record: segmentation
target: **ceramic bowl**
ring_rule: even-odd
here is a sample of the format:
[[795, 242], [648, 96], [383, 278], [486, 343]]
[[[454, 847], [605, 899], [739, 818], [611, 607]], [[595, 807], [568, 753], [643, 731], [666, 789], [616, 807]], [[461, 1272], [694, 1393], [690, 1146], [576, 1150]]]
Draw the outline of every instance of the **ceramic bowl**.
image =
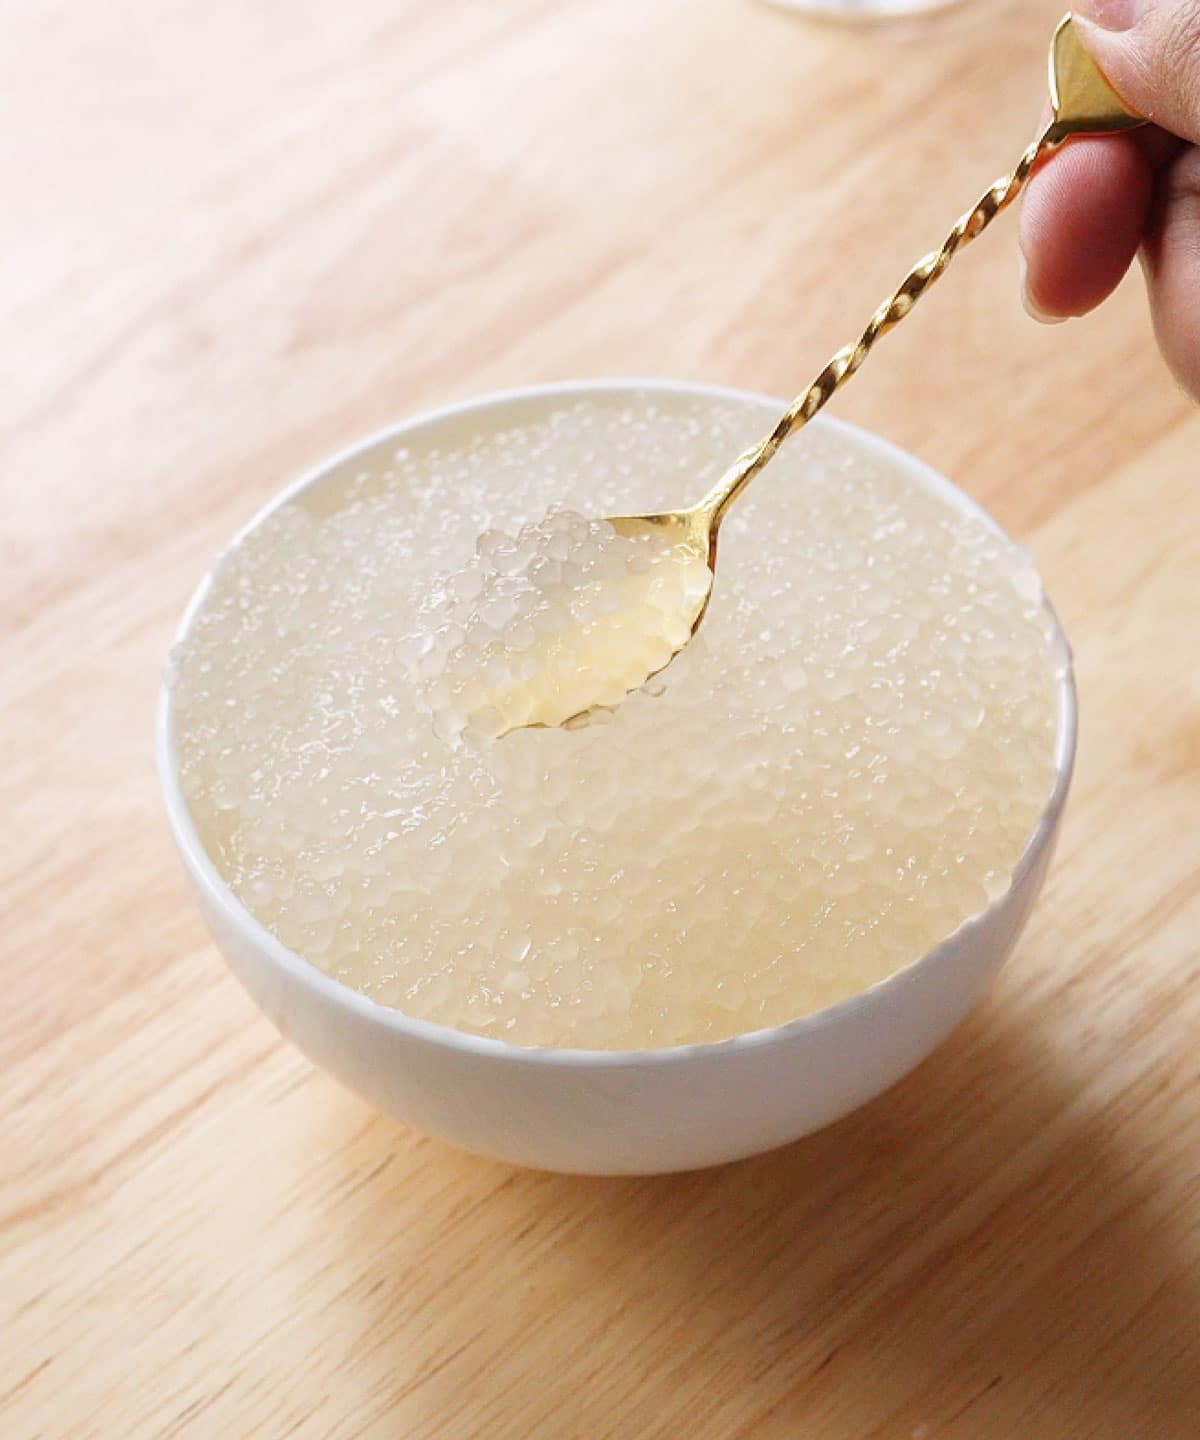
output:
[[[339, 983], [285, 947], [242, 906], [206, 854], [191, 820], [178, 780], [170, 694], [164, 686], [158, 710], [157, 755], [170, 825], [204, 918], [228, 962], [266, 1017], [316, 1064], [398, 1120], [464, 1148], [517, 1164], [559, 1171], [607, 1174], [667, 1172], [713, 1165], [775, 1148], [833, 1122], [890, 1087], [930, 1054], [980, 999], [1014, 946], [1046, 877], [1069, 785], [1075, 752], [1076, 700], [1067, 641], [1054, 618], [1053, 631], [1058, 663], [1056, 783], [1005, 895], [914, 964], [850, 999], [795, 1022], [718, 1043], [629, 1052], [519, 1047], [405, 1016]], [[370, 438], [315, 467], [251, 522], [244, 534], [301, 491], [386, 461], [397, 446], [503, 425], [604, 392], [645, 393], [739, 404], [760, 413], [766, 429], [782, 408], [778, 400], [728, 389], [679, 383], [605, 381], [547, 386], [492, 395], [416, 417]], [[823, 416], [812, 422], [841, 435], [968, 513], [983, 514], [976, 503], [920, 461], [880, 438]], [[185, 612], [178, 638], [183, 638], [206, 600], [206, 579]]]

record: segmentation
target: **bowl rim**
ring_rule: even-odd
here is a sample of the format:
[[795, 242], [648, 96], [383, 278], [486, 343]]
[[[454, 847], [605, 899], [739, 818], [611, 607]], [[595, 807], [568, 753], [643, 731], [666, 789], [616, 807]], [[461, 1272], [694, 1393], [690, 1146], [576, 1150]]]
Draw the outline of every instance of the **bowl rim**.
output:
[[[718, 1041], [623, 1050], [521, 1045], [412, 1016], [377, 1001], [324, 972], [285, 945], [249, 912], [219, 873], [197, 833], [179, 781], [173, 719], [173, 698], [165, 672], [159, 687], [155, 720], [155, 757], [170, 830], [189, 876], [208, 902], [237, 934], [287, 977], [333, 1009], [411, 1040], [506, 1064], [609, 1070], [689, 1064], [704, 1056], [735, 1055], [787, 1043], [837, 1025], [912, 984], [917, 974], [947, 957], [1007, 906], [1054, 836], [1070, 786], [1077, 748], [1078, 708], [1070, 645], [1049, 597], [1044, 598], [1056, 657], [1055, 783], [1012, 874], [1009, 889], [916, 960], [842, 1001], [780, 1025], [764, 1027]], [[743, 388], [683, 380], [608, 377], [550, 382], [495, 390], [430, 409], [372, 432], [313, 465], [259, 509], [234, 535], [195, 589], [173, 634], [172, 649], [185, 639], [211, 589], [217, 561], [280, 508], [358, 456], [436, 424], [529, 401], [578, 401], [603, 393], [646, 393], [724, 401], [781, 412], [787, 402]], [[856, 445], [895, 464], [934, 493], [1011, 540], [982, 505], [930, 465], [883, 436], [833, 416], [819, 415], [809, 424], [850, 437]]]

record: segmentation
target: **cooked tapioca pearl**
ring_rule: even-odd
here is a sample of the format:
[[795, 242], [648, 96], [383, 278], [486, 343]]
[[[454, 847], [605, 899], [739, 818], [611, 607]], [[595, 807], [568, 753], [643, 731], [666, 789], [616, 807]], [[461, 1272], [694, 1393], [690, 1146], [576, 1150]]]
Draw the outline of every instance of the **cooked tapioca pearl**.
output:
[[559, 726], [598, 707], [614, 706], [658, 669], [687, 641], [712, 581], [705, 558], [653, 530], [634, 536], [618, 534], [609, 523], [559, 509], [510, 538], [493, 529], [481, 534], [464, 569], [437, 581], [421, 608], [422, 635], [433, 635], [433, 644], [416, 671], [439, 734], [486, 740], [525, 725]]
[[[848, 996], [913, 961], [1006, 888], [1054, 780], [1055, 680], [1040, 584], [1027, 555], [833, 433], [811, 429], [786, 448], [722, 527], [721, 578], [700, 632], [649, 688], [624, 696], [624, 657], [666, 661], [678, 632], [640, 626], [650, 585], [672, 561], [649, 547], [630, 549], [583, 517], [680, 506], [758, 435], [762, 417], [717, 402], [594, 402], [431, 454], [414, 444], [390, 464], [284, 507], [227, 556], [173, 671], [182, 784], [204, 844], [245, 905], [292, 948], [335, 977], [413, 1015], [524, 1044], [633, 1047], [712, 1040], [794, 1018]], [[547, 642], [575, 626], [574, 591], [599, 586], [594, 652], [612, 683], [613, 706], [582, 729], [522, 729], [488, 740], [542, 702]], [[634, 642], [603, 595], [635, 577]], [[577, 703], [570, 663], [557, 667], [562, 712]], [[498, 627], [473, 618], [495, 590]], [[524, 530], [555, 499], [571, 509]], [[463, 740], [468, 713], [479, 738]]]

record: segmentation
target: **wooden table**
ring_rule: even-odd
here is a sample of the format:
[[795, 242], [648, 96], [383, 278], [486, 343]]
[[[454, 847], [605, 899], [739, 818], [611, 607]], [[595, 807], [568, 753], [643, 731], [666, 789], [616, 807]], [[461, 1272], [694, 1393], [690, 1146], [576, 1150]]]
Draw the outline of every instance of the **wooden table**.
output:
[[388, 420], [489, 387], [596, 373], [696, 377], [780, 393], [797, 389], [1033, 132], [1054, 4], [983, 0], [923, 24], [876, 30], [817, 27], [749, 0], [360, 0], [354, 3], [10, 4], [0, 58], [2, 614], [2, 856], [0, 1435], [32, 1437], [687, 1437], [691, 1440], [1193, 1440], [1200, 1432], [1200, 726], [1197, 631], [1200, 566], [1200, 421], [1156, 358], [1135, 279], [1095, 318], [1041, 330], [1020, 312], [1012, 219], [969, 254], [834, 408], [908, 446], [957, 479], [1034, 548], [1077, 649], [1083, 718], [1079, 772], [1056, 868], [1035, 920], [991, 1001], [910, 1080], [840, 1125], [777, 1154], [717, 1171], [664, 1179], [597, 1181], [514, 1172], [406, 1132], [310, 1069], [258, 1016], [201, 931], [165, 833], [151, 761], [151, 714], [160, 663], [181, 607], [215, 548], [297, 469]]

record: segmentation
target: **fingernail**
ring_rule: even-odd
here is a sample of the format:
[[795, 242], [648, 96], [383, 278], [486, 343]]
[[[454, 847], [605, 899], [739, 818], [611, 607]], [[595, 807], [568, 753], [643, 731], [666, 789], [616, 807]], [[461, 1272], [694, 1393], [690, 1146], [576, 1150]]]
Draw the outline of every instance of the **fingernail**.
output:
[[1037, 322], [1046, 325], [1052, 325], [1064, 323], [1068, 316], [1051, 315], [1040, 309], [1033, 298], [1028, 284], [1026, 259], [1021, 255], [1020, 260], [1020, 285], [1022, 304], [1028, 315]]
[[1074, 9], [1076, 14], [1085, 21], [1090, 21], [1101, 29], [1112, 32], [1122, 32], [1133, 28], [1143, 7], [1143, 0], [1079, 0]]

